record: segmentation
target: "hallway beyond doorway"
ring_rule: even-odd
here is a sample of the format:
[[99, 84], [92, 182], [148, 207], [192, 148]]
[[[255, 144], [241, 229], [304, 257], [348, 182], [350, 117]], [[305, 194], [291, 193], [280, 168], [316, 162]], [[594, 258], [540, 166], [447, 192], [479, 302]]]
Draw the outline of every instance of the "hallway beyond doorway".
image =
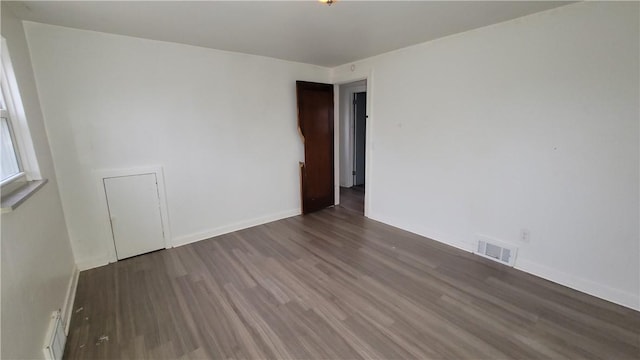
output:
[[340, 187], [340, 206], [348, 210], [356, 212], [360, 214], [364, 214], [364, 185], [360, 186], [355, 186], [350, 188], [344, 187]]

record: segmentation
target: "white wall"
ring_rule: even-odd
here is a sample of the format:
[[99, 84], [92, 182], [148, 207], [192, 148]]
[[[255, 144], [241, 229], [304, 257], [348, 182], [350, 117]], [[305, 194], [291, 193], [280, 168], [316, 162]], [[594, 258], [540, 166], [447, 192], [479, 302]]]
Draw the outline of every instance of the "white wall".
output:
[[[470, 251], [478, 233], [520, 245], [516, 267], [587, 292], [640, 310], [639, 175], [638, 3], [580, 3], [437, 40], [332, 69], [332, 82], [341, 83], [367, 78], [369, 124], [367, 158], [367, 209], [371, 217]], [[164, 165], [173, 243], [181, 243], [299, 212], [299, 182], [297, 161], [302, 159], [302, 146], [295, 131], [295, 80], [328, 81], [328, 69], [270, 59], [113, 35], [28, 23], [27, 32], [73, 247], [83, 268], [107, 262], [111, 236], [103, 221], [93, 171], [102, 169], [154, 165]], [[522, 228], [530, 230], [530, 244], [518, 241]]]
[[353, 169], [353, 130], [354, 123], [353, 114], [353, 94], [359, 92], [366, 92], [366, 80], [362, 80], [354, 82], [340, 85], [339, 90], [340, 101], [339, 102], [339, 111], [338, 122], [340, 138], [339, 141], [339, 160], [340, 186], [347, 187], [353, 186], [353, 177], [352, 173]]
[[[575, 288], [640, 310], [639, 157], [639, 3], [585, 2], [564, 7], [437, 40], [357, 62], [331, 70], [334, 83], [369, 76], [370, 102], [367, 193], [370, 197], [370, 217], [467, 250], [473, 250], [476, 233], [517, 244], [520, 248], [516, 267]], [[524, 228], [530, 231], [530, 243], [520, 242], [520, 231]]]
[[30, 58], [21, 22], [2, 3], [2, 35], [6, 40], [42, 176], [50, 180], [46, 185], [13, 212], [2, 214], [1, 238], [1, 359], [34, 359], [43, 358], [43, 347], [51, 313], [64, 306], [65, 296], [75, 269], [75, 265], [66, 228], [52, 161], [33, 75]]
[[98, 170], [160, 165], [164, 167], [169, 219], [173, 244], [180, 244], [203, 239], [221, 233], [267, 221], [298, 214], [300, 210], [299, 160], [303, 160], [303, 146], [297, 130], [295, 80], [328, 82], [329, 70], [321, 67], [223, 51], [27, 22], [25, 26], [53, 155], [58, 172], [62, 198], [73, 248], [80, 268], [97, 266], [111, 260], [112, 243], [110, 230], [99, 202], [99, 192], [94, 173]]

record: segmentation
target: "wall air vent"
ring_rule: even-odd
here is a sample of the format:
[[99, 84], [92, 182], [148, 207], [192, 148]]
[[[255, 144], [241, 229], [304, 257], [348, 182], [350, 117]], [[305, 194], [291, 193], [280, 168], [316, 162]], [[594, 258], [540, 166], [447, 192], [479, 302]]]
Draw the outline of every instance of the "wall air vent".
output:
[[503, 243], [494, 239], [482, 236], [478, 236], [477, 248], [475, 253], [479, 255], [510, 266], [514, 266], [517, 253], [517, 247]]
[[45, 345], [44, 352], [45, 359], [50, 360], [62, 360], [66, 341], [66, 336], [60, 310], [53, 312], [51, 318]]

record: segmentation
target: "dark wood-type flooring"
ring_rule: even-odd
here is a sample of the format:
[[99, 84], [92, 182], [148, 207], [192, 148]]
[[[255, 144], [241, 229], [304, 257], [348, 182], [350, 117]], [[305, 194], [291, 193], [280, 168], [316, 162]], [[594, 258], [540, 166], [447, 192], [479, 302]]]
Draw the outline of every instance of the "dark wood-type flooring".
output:
[[170, 358], [193, 359], [361, 359], [639, 359], [640, 313], [581, 293], [404, 231], [370, 220], [350, 210], [337, 207], [303, 217], [298, 216], [180, 247], [140, 256], [81, 273], [65, 355], [66, 359], [153, 359]]
[[340, 206], [360, 214], [364, 214], [364, 187], [354, 187], [348, 188], [344, 187], [340, 187]]

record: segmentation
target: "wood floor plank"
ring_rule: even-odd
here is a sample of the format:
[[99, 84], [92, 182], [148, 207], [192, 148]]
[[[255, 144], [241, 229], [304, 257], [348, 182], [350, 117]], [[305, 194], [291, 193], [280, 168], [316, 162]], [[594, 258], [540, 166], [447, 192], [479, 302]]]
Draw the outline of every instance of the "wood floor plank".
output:
[[346, 206], [328, 209], [302, 217], [297, 216], [176, 248], [155, 252], [82, 272], [80, 276], [65, 354], [67, 359], [437, 359], [640, 359], [640, 313], [573, 290], [428, 239], [364, 218], [357, 203], [363, 192], [349, 199], [349, 189], [340, 189]]

